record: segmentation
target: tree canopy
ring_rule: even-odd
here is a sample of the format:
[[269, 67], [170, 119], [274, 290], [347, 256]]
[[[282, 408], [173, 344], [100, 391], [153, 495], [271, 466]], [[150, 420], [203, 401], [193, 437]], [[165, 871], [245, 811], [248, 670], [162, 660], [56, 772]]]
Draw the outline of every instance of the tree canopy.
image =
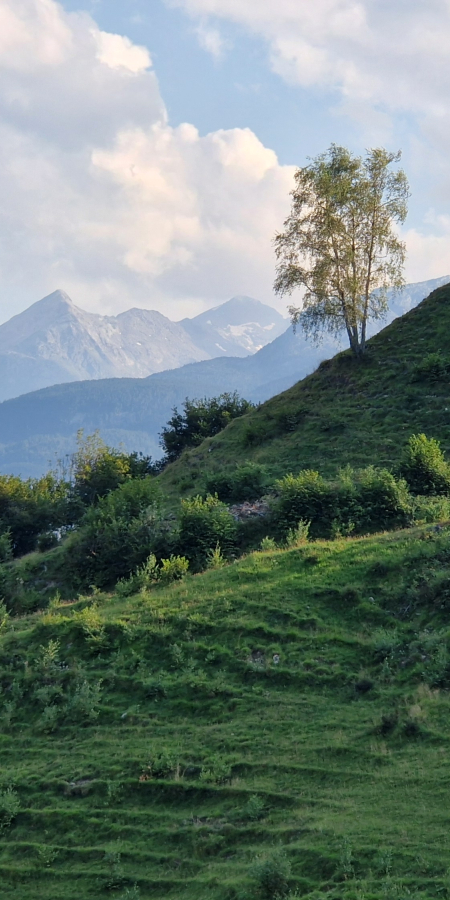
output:
[[381, 318], [387, 310], [387, 292], [389, 288], [400, 289], [404, 282], [403, 273], [405, 246], [396, 233], [395, 224], [405, 221], [409, 191], [406, 175], [401, 169], [392, 170], [391, 165], [399, 161], [401, 154], [378, 148], [369, 150], [364, 158], [352, 155], [347, 149], [333, 144], [327, 151], [296, 172], [290, 213], [284, 224], [284, 230], [275, 236], [277, 272], [274, 288], [279, 295], [291, 294], [295, 288], [304, 288], [303, 307], [289, 306], [292, 323], [299, 325], [316, 340], [324, 330], [336, 334], [346, 331], [351, 349], [358, 355], [365, 353], [367, 320]]
[[205, 438], [214, 436], [226, 427], [231, 420], [244, 414], [254, 407], [252, 403], [240, 397], [237, 392], [225, 393], [213, 398], [205, 398], [198, 400], [190, 400], [186, 398], [183, 405], [183, 413], [174, 407], [172, 416], [161, 433], [161, 443], [165, 451], [166, 461], [171, 462], [178, 458], [186, 448], [198, 446]]

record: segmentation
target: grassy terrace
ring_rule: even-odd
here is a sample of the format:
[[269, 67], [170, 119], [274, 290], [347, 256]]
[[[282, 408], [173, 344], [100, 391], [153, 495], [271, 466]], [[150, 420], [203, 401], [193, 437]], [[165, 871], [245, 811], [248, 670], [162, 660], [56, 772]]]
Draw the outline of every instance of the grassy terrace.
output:
[[263, 876], [266, 856], [284, 887], [310, 900], [435, 898], [450, 896], [448, 822], [450, 723], [449, 683], [450, 530], [418, 529], [366, 538], [311, 543], [296, 550], [253, 554], [236, 563], [124, 601], [102, 594], [9, 622], [2, 628], [0, 657], [1, 705], [0, 761], [2, 771], [0, 869], [1, 896], [29, 900], [79, 900], [83, 898], [185, 898], [191, 900], [273, 897]]
[[163, 490], [177, 495], [202, 490], [206, 476], [232, 469], [239, 463], [250, 460], [265, 464], [274, 478], [309, 467], [318, 470], [324, 475], [334, 475], [338, 468], [347, 464], [358, 467], [369, 464], [391, 467], [399, 460], [405, 442], [411, 433], [423, 432], [440, 440], [445, 451], [450, 451], [450, 377], [435, 381], [425, 378], [415, 379], [415, 368], [428, 354], [440, 351], [446, 356], [450, 329], [450, 284], [435, 291], [417, 307], [390, 325], [369, 341], [366, 356], [360, 361], [353, 358], [347, 351], [320, 365], [316, 372], [264, 404], [254, 412], [235, 420], [218, 436], [187, 452], [160, 477]]

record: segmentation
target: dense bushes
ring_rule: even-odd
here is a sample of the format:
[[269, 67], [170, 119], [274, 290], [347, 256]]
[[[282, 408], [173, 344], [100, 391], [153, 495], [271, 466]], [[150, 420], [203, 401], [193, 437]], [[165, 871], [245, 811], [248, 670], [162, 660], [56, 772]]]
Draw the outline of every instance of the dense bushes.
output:
[[182, 501], [178, 542], [179, 550], [189, 561], [194, 571], [198, 571], [206, 567], [211, 553], [218, 545], [224, 558], [230, 558], [236, 550], [236, 537], [237, 529], [236, 524], [227, 507], [214, 495], [209, 495], [204, 499], [199, 496]]
[[183, 406], [184, 411], [180, 413], [176, 407], [173, 410], [173, 415], [161, 433], [161, 443], [164, 449], [166, 461], [171, 462], [177, 459], [186, 448], [198, 446], [205, 438], [214, 436], [224, 429], [232, 419], [239, 417], [255, 407], [252, 403], [241, 398], [235, 393], [224, 393], [215, 398], [196, 400], [185, 399]]
[[55, 477], [51, 472], [40, 479], [21, 480], [18, 476], [0, 476], [0, 535], [9, 532], [14, 555], [20, 556], [34, 549], [38, 535], [42, 532], [57, 528], [67, 521], [69, 486]]
[[213, 475], [207, 480], [206, 487], [209, 494], [216, 494], [223, 502], [241, 502], [254, 500], [260, 498], [267, 489], [269, 481], [266, 467], [257, 463], [249, 462], [236, 467], [232, 472]]
[[161, 511], [161, 497], [159, 489], [154, 479], [148, 477], [141, 480], [129, 481], [113, 491], [88, 510], [79, 529], [66, 543], [67, 569], [75, 584], [83, 588], [92, 584], [102, 588], [112, 586], [118, 579], [126, 577], [146, 560], [152, 551], [167, 557], [170, 547], [169, 527], [163, 522]]
[[416, 494], [423, 495], [440, 495], [450, 493], [450, 466], [446, 461], [438, 441], [427, 437], [423, 434], [411, 435], [406, 446], [401, 464], [400, 471], [407, 482], [411, 491]]
[[275, 483], [278, 496], [273, 508], [273, 519], [275, 528], [283, 537], [302, 520], [310, 523], [310, 533], [312, 537], [330, 537], [339, 533], [362, 532], [386, 529], [407, 524], [411, 513], [411, 504], [406, 483], [403, 479], [396, 480], [388, 470], [369, 467], [358, 472], [348, 469], [342, 471], [336, 482], [327, 482], [316, 472], [309, 470], [301, 471], [298, 476], [289, 475]]

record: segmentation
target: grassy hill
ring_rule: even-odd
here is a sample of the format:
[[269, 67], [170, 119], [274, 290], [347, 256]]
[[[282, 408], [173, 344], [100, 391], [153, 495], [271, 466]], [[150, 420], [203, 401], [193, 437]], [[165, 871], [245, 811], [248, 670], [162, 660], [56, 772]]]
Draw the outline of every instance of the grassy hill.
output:
[[124, 601], [102, 594], [4, 623], [0, 639], [1, 720], [0, 875], [2, 897], [45, 900], [185, 898], [191, 900], [271, 900], [288, 892], [310, 900], [374, 900], [449, 897], [448, 795], [450, 730], [450, 674], [448, 612], [450, 600], [450, 531], [443, 528], [310, 544], [295, 550], [255, 553], [235, 564]]
[[217, 437], [186, 453], [162, 475], [161, 483], [166, 491], [191, 493], [202, 489], [206, 477], [221, 473], [248, 459], [265, 464], [274, 477], [312, 467], [329, 476], [343, 465], [364, 466], [370, 463], [390, 467], [397, 462], [407, 437], [412, 433], [422, 432], [441, 440], [444, 451], [450, 451], [450, 377], [445, 372], [437, 380], [432, 373], [418, 373], [417, 368], [429, 355], [441, 351], [446, 358], [450, 331], [450, 284], [435, 291], [417, 307], [395, 321], [369, 341], [366, 356], [361, 361], [344, 352], [321, 364], [316, 372], [267, 402], [255, 411], [233, 422]]

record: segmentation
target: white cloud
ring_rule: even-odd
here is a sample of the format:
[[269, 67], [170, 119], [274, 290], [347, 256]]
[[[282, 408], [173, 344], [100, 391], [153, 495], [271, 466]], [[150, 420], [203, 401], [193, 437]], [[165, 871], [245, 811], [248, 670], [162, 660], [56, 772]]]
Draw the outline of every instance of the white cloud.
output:
[[226, 47], [226, 43], [222, 37], [218, 29], [206, 26], [204, 23], [201, 23], [196, 29], [197, 36], [201, 47], [217, 60], [223, 59]]
[[135, 74], [140, 73], [144, 71], [151, 66], [151, 59], [147, 48], [135, 45], [126, 37], [93, 29], [92, 33], [97, 46], [97, 58], [111, 68], [124, 68]]
[[[265, 41], [271, 68], [287, 82], [307, 89], [313, 87], [331, 92], [340, 104], [333, 112], [348, 116], [358, 128], [364, 144], [371, 146], [381, 143], [396, 147], [398, 138], [397, 126], [408, 146], [413, 178], [420, 190], [430, 192], [430, 203], [450, 201], [450, 178], [448, 172], [448, 160], [450, 153], [450, 67], [448, 63], [448, 48], [450, 44], [450, 0], [315, 0], [166, 0], [166, 4], [182, 8], [194, 18], [214, 27], [222, 21], [232, 22]], [[450, 225], [436, 220], [431, 227], [410, 229], [405, 233], [409, 254], [407, 277], [412, 280], [438, 276], [450, 270]]]
[[300, 0], [205, 0], [165, 0], [168, 4], [180, 7], [205, 21], [210, 17], [233, 21], [262, 37], [268, 45], [272, 67], [288, 81], [305, 86], [316, 85], [340, 90], [343, 97], [380, 104], [391, 110], [411, 110], [425, 114], [448, 112], [450, 101], [450, 70], [448, 66], [448, 48], [450, 37], [450, 6], [447, 0], [427, 0], [427, 4], [413, 0]]
[[293, 168], [280, 166], [275, 155], [248, 129], [220, 131], [201, 137], [193, 125], [170, 128], [148, 51], [121, 36], [102, 32], [88, 14], [67, 14], [55, 0], [0, 0], [0, 269], [4, 300], [0, 319], [4, 319], [56, 287], [65, 288], [82, 307], [114, 312], [132, 305], [155, 307], [180, 318], [239, 292], [270, 300], [273, 271], [272, 236], [287, 211]]

